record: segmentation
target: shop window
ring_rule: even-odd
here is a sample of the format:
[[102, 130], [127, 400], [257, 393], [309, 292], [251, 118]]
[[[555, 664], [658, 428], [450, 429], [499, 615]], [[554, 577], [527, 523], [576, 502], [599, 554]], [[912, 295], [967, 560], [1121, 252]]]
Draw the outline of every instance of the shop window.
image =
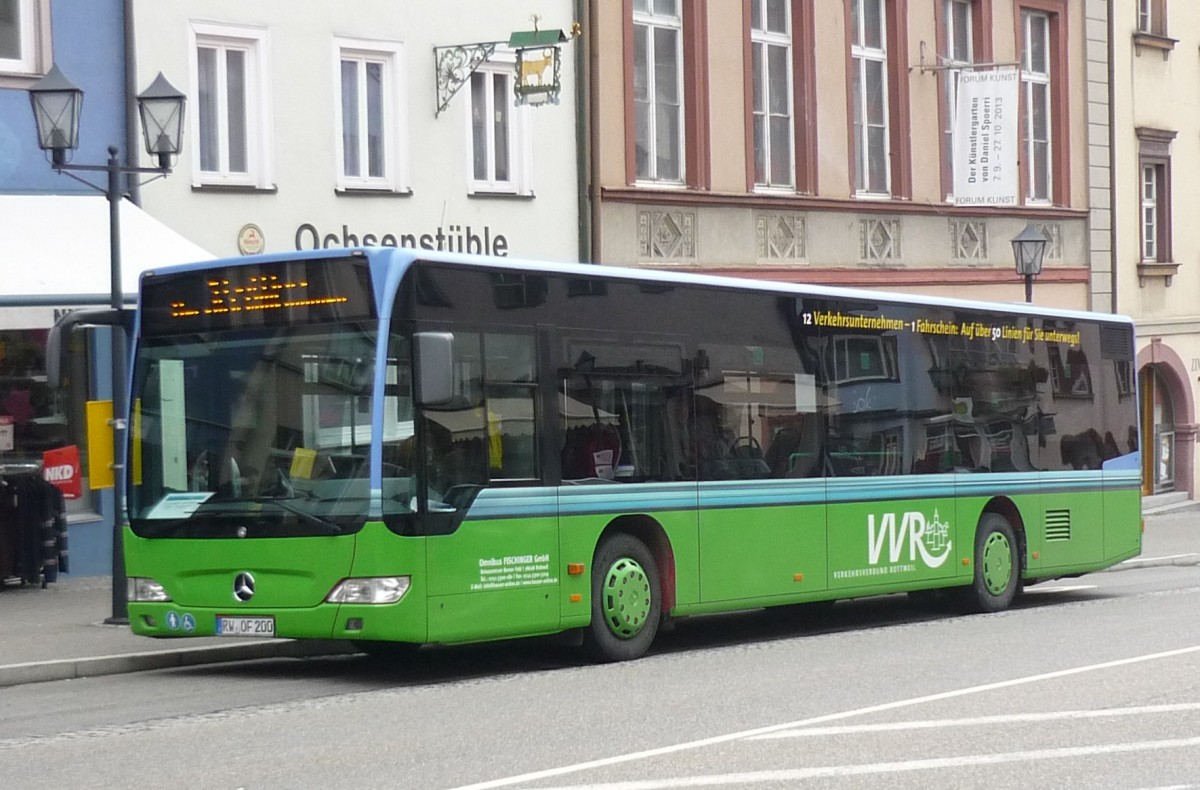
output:
[[[70, 445], [79, 447], [82, 455], [86, 455], [83, 404], [87, 398], [86, 389], [88, 361], [85, 334], [76, 332], [71, 338], [72, 350], [64, 387], [54, 390], [48, 385], [46, 373], [46, 345], [49, 329], [0, 329], [0, 470], [40, 470], [44, 452]], [[69, 513], [92, 511], [93, 505], [86, 480], [87, 475], [86, 458], [81, 458], [83, 477], [83, 497], [66, 501]]]

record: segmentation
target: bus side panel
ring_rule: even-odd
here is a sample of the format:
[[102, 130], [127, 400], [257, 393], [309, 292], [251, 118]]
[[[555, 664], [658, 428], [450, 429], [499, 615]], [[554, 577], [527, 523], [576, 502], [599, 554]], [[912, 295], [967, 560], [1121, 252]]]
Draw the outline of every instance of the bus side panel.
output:
[[474, 518], [475, 507], [453, 534], [428, 536], [427, 543], [429, 641], [451, 643], [507, 636], [522, 636], [556, 631], [560, 628], [558, 599], [563, 571], [560, 561], [556, 516], [535, 514], [506, 518]]
[[1117, 562], [1140, 554], [1142, 549], [1140, 468], [1130, 473], [1105, 472], [1104, 495], [1104, 557], [1107, 562]]
[[960, 534], [953, 523], [956, 510], [952, 475], [926, 475], [917, 477], [828, 478], [828, 508], [829, 586], [833, 591], [887, 585], [903, 589], [920, 589], [928, 583], [953, 577], [958, 571], [957, 557], [961, 550], [956, 539]]
[[[419, 643], [428, 642], [428, 631], [426, 602], [428, 587], [426, 547], [424, 538], [398, 536], [380, 523], [368, 523], [358, 536], [355, 556], [351, 576], [359, 578], [401, 576], [410, 576], [410, 588], [401, 600], [391, 605], [341, 605], [334, 626], [334, 638], [401, 641]], [[362, 625], [349, 631], [347, 623], [356, 620]]]
[[[1038, 540], [1030, 539], [1031, 551], [1037, 551], [1041, 557], [1030, 565], [1031, 569], [1051, 570], [1098, 567], [1104, 561], [1105, 518], [1100, 472], [1064, 471], [1042, 473], [1043, 491], [1038, 509], [1022, 507], [1027, 533]], [[1019, 508], [1023, 504], [1014, 496]]]
[[[701, 600], [706, 603], [770, 596], [793, 597], [826, 591], [826, 509], [823, 501], [824, 479], [789, 481], [731, 481], [700, 484], [699, 549], [699, 571]], [[784, 505], [784, 501], [808, 504]]]
[[[667, 538], [674, 565], [676, 606], [699, 602], [699, 571], [696, 504], [697, 496], [695, 482], [604, 485], [569, 485], [559, 488], [560, 534], [563, 564], [582, 564], [587, 573], [563, 578], [562, 590], [563, 628], [585, 626], [590, 620], [590, 585], [593, 559], [600, 536], [614, 521], [626, 516], [636, 517], [640, 526], [647, 519], [661, 526]], [[582, 598], [575, 602], [570, 599], [571, 594], [579, 594]]]

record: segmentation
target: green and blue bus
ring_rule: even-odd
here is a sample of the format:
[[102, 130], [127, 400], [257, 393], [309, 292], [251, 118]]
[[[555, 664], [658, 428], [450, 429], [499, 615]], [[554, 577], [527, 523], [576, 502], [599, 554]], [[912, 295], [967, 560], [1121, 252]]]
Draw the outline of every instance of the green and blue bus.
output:
[[1140, 553], [1140, 464], [1133, 325], [1123, 317], [1044, 308], [590, 265], [528, 262], [391, 248], [366, 248], [253, 256], [150, 271], [142, 277], [134, 338], [124, 544], [131, 628], [149, 637], [239, 636], [348, 640], [367, 652], [389, 653], [405, 645], [464, 643], [570, 632], [600, 661], [636, 658], [670, 618], [906, 592], [953, 598], [971, 611], [1001, 611], [1029, 584], [1103, 569]]

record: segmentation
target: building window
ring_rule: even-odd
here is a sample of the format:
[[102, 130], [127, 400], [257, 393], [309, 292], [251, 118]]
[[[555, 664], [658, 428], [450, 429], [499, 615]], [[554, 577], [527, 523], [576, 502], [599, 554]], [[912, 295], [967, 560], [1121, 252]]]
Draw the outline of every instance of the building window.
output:
[[1161, 188], [1160, 165], [1146, 164], [1142, 166], [1142, 188], [1141, 207], [1142, 229], [1142, 261], [1159, 261], [1159, 250], [1160, 221], [1159, 210], [1159, 192]]
[[1176, 133], [1172, 131], [1140, 127], [1135, 130], [1139, 141], [1140, 189], [1140, 213], [1141, 263], [1168, 263], [1172, 261], [1171, 224], [1170, 145]]
[[952, 197], [953, 171], [953, 132], [956, 115], [959, 74], [975, 62], [974, 44], [975, 26], [972, 0], [943, 0], [943, 19], [945, 42], [943, 94], [944, 99], [943, 152], [943, 171], [945, 175], [945, 191], [948, 198]]
[[1165, 36], [1167, 31], [1166, 24], [1166, 0], [1138, 0], [1138, 32], [1158, 36]]
[[636, 178], [642, 180], [682, 182], [684, 178], [683, 165], [684, 140], [682, 22], [678, 0], [633, 0], [633, 35], [634, 55], [633, 78], [635, 128]]
[[1052, 58], [1051, 19], [1049, 14], [1038, 11], [1022, 10], [1023, 47], [1021, 76], [1025, 119], [1023, 131], [1026, 175], [1026, 203], [1050, 203], [1053, 197], [1052, 138]]
[[[49, 0], [0, 0], [0, 77], [36, 77], [49, 70], [51, 62], [48, 31], [49, 25]], [[19, 83], [0, 83], [0, 87], [22, 87]]]
[[194, 160], [196, 179], [199, 184], [265, 187], [270, 185], [268, 169], [268, 108], [266, 81], [266, 34], [263, 30], [207, 25], [193, 25], [194, 111], [192, 125], [196, 141]]
[[469, 192], [473, 194], [488, 193], [528, 194], [530, 177], [526, 164], [530, 159], [525, 152], [529, 128], [527, 107], [514, 105], [514, 79], [515, 60], [493, 60], [472, 74], [470, 88], [470, 112], [468, 120], [469, 148], [471, 155]]
[[404, 123], [401, 116], [403, 81], [398, 69], [403, 61], [401, 44], [382, 47], [378, 42], [360, 42], [339, 38], [334, 44], [338, 79], [338, 172], [337, 187], [342, 190], [357, 189], [399, 190], [404, 188]]
[[753, 98], [752, 114], [755, 185], [770, 187], [793, 187], [795, 183], [793, 161], [794, 132], [791, 15], [790, 0], [751, 0], [751, 33]]
[[886, 15], [884, 0], [851, 0], [851, 51], [855, 189], [858, 194], [890, 195], [889, 97], [888, 93]]

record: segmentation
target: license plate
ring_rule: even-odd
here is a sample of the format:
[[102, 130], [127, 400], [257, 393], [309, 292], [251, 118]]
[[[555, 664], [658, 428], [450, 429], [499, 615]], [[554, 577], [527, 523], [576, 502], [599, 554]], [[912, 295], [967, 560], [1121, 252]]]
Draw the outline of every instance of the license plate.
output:
[[216, 616], [216, 635], [234, 637], [273, 637], [275, 633], [275, 623], [273, 617]]

